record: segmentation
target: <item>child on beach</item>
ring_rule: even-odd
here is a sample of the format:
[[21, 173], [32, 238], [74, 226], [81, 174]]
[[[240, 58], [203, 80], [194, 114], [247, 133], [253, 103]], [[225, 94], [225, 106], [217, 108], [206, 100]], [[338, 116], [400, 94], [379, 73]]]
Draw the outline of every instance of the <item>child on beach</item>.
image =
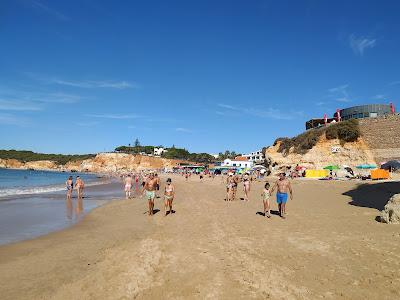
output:
[[[271, 217], [270, 210], [270, 200], [271, 193], [269, 189], [270, 188], [270, 184], [267, 182], [266, 182], [261, 196], [262, 196], [264, 211], [264, 216], [266, 216], [269, 218]], [[268, 212], [266, 215], [266, 211], [268, 211]]]

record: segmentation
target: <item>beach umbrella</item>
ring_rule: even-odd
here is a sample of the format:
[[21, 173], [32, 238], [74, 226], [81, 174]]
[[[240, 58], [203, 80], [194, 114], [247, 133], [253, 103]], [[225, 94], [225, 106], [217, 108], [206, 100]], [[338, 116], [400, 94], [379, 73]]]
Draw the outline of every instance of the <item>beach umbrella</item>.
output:
[[356, 168], [361, 169], [374, 169], [378, 167], [375, 165], [367, 164], [364, 164], [356, 166]]
[[381, 165], [381, 169], [390, 170], [390, 169], [395, 170], [396, 170], [400, 169], [400, 162], [398, 161], [392, 160], [394, 161], [389, 161], [384, 164]]
[[329, 170], [336, 170], [341, 169], [337, 166], [335, 165], [329, 165], [331, 166], [327, 166], [322, 169]]

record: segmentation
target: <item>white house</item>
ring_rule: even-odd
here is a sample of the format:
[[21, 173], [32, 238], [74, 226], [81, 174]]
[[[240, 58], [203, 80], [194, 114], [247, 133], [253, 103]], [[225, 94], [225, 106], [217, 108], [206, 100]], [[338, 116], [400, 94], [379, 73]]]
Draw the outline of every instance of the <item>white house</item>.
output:
[[259, 151], [252, 152], [248, 154], [242, 156], [244, 157], [256, 164], [259, 164], [264, 162], [265, 161], [265, 157], [262, 151], [263, 150], [259, 150]]
[[154, 151], [154, 156], [160, 156], [164, 153], [169, 151], [168, 150], [164, 148], [160, 147], [161, 148], [156, 148], [155, 146]]
[[234, 159], [225, 159], [221, 165], [222, 166], [227, 167], [231, 167], [248, 168], [252, 168], [253, 166], [253, 162], [248, 160], [244, 157], [237, 157]]

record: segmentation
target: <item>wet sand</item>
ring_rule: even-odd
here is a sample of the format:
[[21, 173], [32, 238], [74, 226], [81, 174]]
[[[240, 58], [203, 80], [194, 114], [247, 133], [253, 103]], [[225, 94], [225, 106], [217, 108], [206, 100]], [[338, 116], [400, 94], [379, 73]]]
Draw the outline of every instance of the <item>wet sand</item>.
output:
[[[284, 221], [276, 215], [268, 219], [259, 214], [262, 204], [260, 198], [262, 183], [252, 184], [250, 201], [224, 202], [224, 186], [220, 179], [206, 180], [201, 184], [196, 177], [187, 182], [179, 177], [173, 177], [176, 186], [175, 213], [164, 218], [162, 210], [151, 217], [146, 216], [146, 201], [140, 198], [111, 202], [90, 212], [81, 222], [70, 228], [35, 239], [0, 247], [0, 294], [2, 299], [234, 299], [314, 299], [318, 298], [339, 299], [400, 299], [400, 226], [377, 223], [375, 218], [392, 193], [400, 193], [400, 182], [375, 183], [358, 186], [353, 182], [293, 181], [295, 199], [288, 204], [288, 218]], [[162, 209], [161, 199], [157, 199], [155, 208]], [[240, 188], [239, 197], [244, 197]]]

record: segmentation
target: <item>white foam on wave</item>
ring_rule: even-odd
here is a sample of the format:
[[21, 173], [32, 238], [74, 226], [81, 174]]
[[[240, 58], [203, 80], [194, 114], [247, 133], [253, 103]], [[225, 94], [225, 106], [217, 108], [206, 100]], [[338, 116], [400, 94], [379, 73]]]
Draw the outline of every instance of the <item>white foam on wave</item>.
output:
[[[52, 186], [30, 187], [11, 188], [5, 189], [0, 189], [0, 198], [5, 197], [17, 195], [22, 195], [37, 194], [53, 192], [66, 191], [66, 189], [65, 185], [52, 185]], [[101, 181], [97, 181], [95, 182], [85, 183], [85, 187], [92, 186], [100, 185], [105, 183], [107, 182]]]

